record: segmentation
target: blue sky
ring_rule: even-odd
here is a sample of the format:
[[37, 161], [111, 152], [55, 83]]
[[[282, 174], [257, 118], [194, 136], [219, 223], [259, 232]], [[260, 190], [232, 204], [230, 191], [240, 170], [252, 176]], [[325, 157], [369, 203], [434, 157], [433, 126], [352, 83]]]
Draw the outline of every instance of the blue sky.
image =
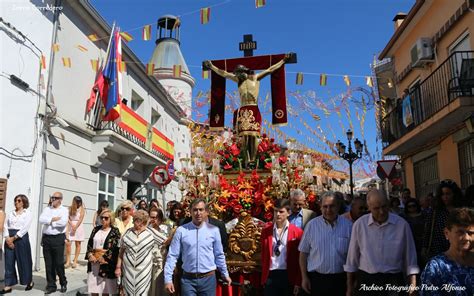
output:
[[[295, 114], [288, 119], [292, 125], [281, 129], [286, 135], [297, 138], [308, 146], [329, 154], [327, 146], [309, 130], [301, 124], [301, 120], [316, 131], [318, 124], [325, 135], [330, 141], [346, 138], [343, 129], [349, 128], [349, 122], [352, 121], [356, 137], [362, 138], [362, 132], [356, 113], [362, 114], [362, 105], [353, 102], [367, 101], [367, 96], [359, 92], [352, 92], [352, 98], [347, 99], [350, 115], [342, 108], [340, 117], [331, 111], [331, 115], [325, 116], [319, 102], [329, 106], [342, 106], [340, 94], [348, 92], [341, 76], [328, 76], [327, 86], [323, 87], [319, 86], [319, 75], [304, 74], [304, 85], [295, 85], [295, 72], [350, 75], [352, 88], [359, 86], [368, 89], [363, 76], [371, 74], [370, 64], [374, 56], [381, 51], [394, 32], [393, 17], [399, 12], [408, 12], [416, 0], [333, 0], [329, 1], [317, 0], [267, 0], [265, 7], [256, 9], [254, 0], [152, 0], [138, 0], [134, 1], [116, 0], [92, 0], [93, 5], [109, 23], [116, 21], [124, 31], [128, 31], [136, 38], [128, 44], [145, 64], [151, 56], [154, 48], [154, 41], [141, 41], [141, 29], [134, 29], [153, 22], [153, 37], [156, 33], [156, 21], [161, 15], [170, 14], [181, 16], [181, 49], [192, 74], [196, 78], [195, 95], [200, 91], [207, 92], [211, 81], [201, 79], [200, 66], [203, 60], [242, 57], [242, 52], [238, 51], [238, 45], [244, 34], [251, 34], [258, 43], [258, 50], [253, 54], [258, 55], [297, 52], [299, 63], [286, 66], [288, 101]], [[374, 108], [368, 110], [363, 129], [368, 148], [373, 160], [381, 155], [379, 146], [377, 156]], [[210, 22], [204, 26], [199, 23], [199, 8], [211, 6]], [[369, 172], [375, 169], [368, 158], [359, 164], [364, 168], [359, 171]], [[269, 82], [262, 82], [261, 102], [269, 90]], [[293, 96], [298, 92], [311, 110], [301, 108], [301, 102]], [[207, 114], [207, 107], [203, 107], [194, 114]], [[335, 166], [344, 169], [344, 162], [334, 161]], [[315, 121], [310, 114], [316, 114], [321, 117], [321, 121]], [[235, 90], [229, 83], [228, 90]]]

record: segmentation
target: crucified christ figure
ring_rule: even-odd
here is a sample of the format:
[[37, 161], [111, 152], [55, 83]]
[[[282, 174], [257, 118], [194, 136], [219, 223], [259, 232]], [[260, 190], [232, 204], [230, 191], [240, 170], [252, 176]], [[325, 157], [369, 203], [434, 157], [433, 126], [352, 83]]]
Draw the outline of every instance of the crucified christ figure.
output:
[[290, 59], [292, 53], [288, 53], [282, 60], [266, 69], [256, 74], [243, 65], [237, 65], [232, 74], [213, 65], [211, 61], [205, 61], [204, 65], [222, 77], [229, 79], [237, 83], [240, 99], [240, 107], [234, 113], [234, 131], [241, 139], [241, 149], [243, 153], [245, 167], [253, 166], [256, 160], [258, 141], [261, 131], [261, 124], [262, 118], [258, 106], [258, 97], [260, 84], [260, 80], [278, 69]]

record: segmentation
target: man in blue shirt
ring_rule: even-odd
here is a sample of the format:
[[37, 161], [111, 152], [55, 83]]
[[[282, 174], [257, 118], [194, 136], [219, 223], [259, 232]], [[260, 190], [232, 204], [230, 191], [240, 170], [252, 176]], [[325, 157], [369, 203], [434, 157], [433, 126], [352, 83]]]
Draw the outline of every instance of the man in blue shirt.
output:
[[290, 191], [290, 199], [291, 213], [288, 219], [290, 223], [298, 227], [303, 230], [306, 224], [312, 219], [316, 217], [316, 213], [311, 210], [304, 208], [306, 204], [305, 192], [300, 189], [295, 189]]
[[215, 272], [217, 267], [226, 283], [228, 284], [232, 283], [228, 273], [220, 235], [219, 228], [206, 222], [208, 217], [209, 211], [208, 206], [203, 199], [196, 199], [191, 204], [191, 209], [192, 221], [177, 228], [171, 243], [164, 270], [165, 290], [171, 294], [175, 292], [175, 288], [173, 284], [172, 277], [178, 258], [181, 257], [183, 262], [183, 275], [181, 279], [181, 295], [192, 295], [215, 296], [216, 286], [216, 279]]

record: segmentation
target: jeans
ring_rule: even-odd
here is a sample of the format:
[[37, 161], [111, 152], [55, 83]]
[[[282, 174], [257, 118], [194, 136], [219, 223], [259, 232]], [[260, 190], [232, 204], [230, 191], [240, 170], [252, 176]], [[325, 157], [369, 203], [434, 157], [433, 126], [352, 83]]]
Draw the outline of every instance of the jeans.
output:
[[181, 279], [181, 295], [192, 296], [216, 296], [216, 278], [215, 273], [211, 275], [203, 278], [194, 279], [196, 278], [188, 278], [184, 276]]

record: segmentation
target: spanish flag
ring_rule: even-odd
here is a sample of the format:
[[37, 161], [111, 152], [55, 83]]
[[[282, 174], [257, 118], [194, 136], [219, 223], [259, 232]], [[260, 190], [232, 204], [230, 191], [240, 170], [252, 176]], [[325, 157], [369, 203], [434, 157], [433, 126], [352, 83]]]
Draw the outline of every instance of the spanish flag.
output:
[[351, 83], [350, 79], [348, 75], [344, 75], [344, 76], [343, 78], [346, 85], [349, 86], [351, 85]]
[[256, 0], [256, 8], [259, 8], [265, 6], [266, 2], [265, 0]]
[[147, 64], [146, 67], [147, 75], [152, 76], [154, 71], [154, 65], [153, 63], [151, 64]]
[[327, 75], [325, 74], [321, 74], [320, 77], [320, 85], [322, 86], [326, 86], [327, 84]]
[[71, 58], [68, 57], [64, 57], [62, 58], [63, 66], [67, 68], [71, 68]]
[[130, 34], [126, 32], [120, 32], [121, 37], [127, 42], [129, 42], [133, 40], [133, 36]]
[[151, 38], [151, 25], [147, 25], [143, 27], [142, 34], [142, 39], [146, 41], [150, 40]]
[[299, 72], [298, 74], [297, 72], [296, 79], [296, 84], [298, 85], [302, 85], [303, 83], [303, 73]]
[[173, 77], [177, 78], [181, 77], [181, 65], [174, 65], [173, 68]]
[[98, 41], [98, 36], [95, 34], [91, 34], [87, 36], [89, 37], [88, 38], [93, 42]]
[[371, 87], [372, 89], [373, 85], [373, 82], [372, 77], [368, 76], [366, 78], [366, 82], [367, 86]]
[[52, 49], [54, 52], [58, 52], [60, 48], [59, 44], [55, 43], [52, 45]]
[[46, 69], [46, 58], [43, 54], [41, 57], [40, 64], [41, 62], [41, 67], [42, 69]]
[[208, 8], [201, 8], [200, 13], [200, 20], [201, 24], [207, 24], [209, 22], [210, 16], [210, 7], [206, 7]]
[[91, 66], [94, 72], [97, 72], [98, 70], [98, 63], [99, 65], [98, 59], [91, 59], [90, 62], [91, 62]]
[[89, 50], [87, 48], [81, 45], [77, 45], [77, 48], [83, 52], [87, 52]]
[[202, 70], [202, 78], [205, 79], [209, 79], [209, 71], [208, 70], [204, 70], [203, 72]]
[[120, 72], [122, 73], [126, 72], [126, 62], [124, 61], [122, 61], [120, 67]]

